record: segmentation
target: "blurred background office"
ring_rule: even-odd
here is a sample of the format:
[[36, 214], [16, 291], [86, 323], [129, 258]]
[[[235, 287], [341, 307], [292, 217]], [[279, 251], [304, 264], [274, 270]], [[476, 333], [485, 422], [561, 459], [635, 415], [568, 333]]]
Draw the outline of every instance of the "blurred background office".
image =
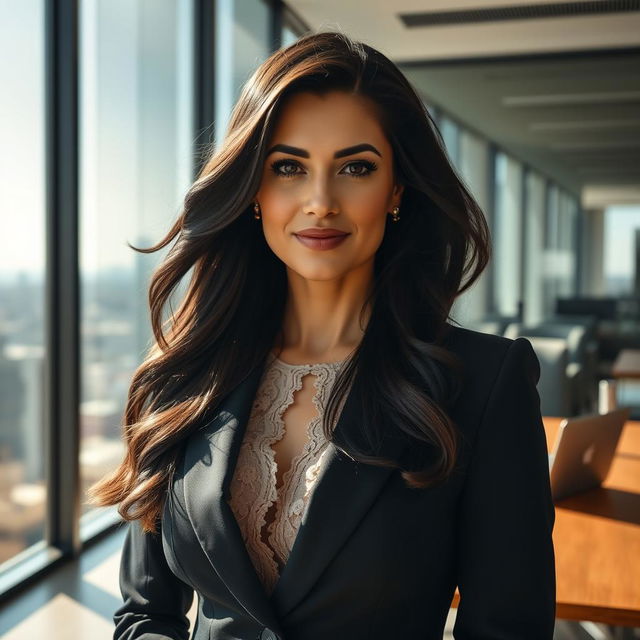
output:
[[[119, 601], [116, 564], [123, 531], [114, 510], [88, 507], [83, 492], [121, 459], [120, 425], [129, 381], [151, 339], [146, 301], [148, 278], [164, 252], [144, 256], [127, 247], [152, 245], [171, 224], [209, 146], [219, 144], [242, 83], [268, 54], [310, 30], [337, 29], [376, 47], [398, 63], [418, 91], [438, 127], [454, 166], [484, 209], [493, 235], [494, 258], [481, 280], [455, 303], [453, 320], [474, 330], [530, 339], [541, 362], [540, 394], [543, 416], [564, 417], [598, 411], [598, 401], [632, 406], [632, 418], [640, 418], [640, 97], [640, 2], [617, 0], [553, 2], [545, 0], [127, 0], [0, 0], [0, 213], [3, 244], [0, 253], [0, 594], [3, 599], [2, 638], [27, 638], [57, 620], [62, 638], [110, 636], [110, 614]], [[630, 638], [640, 611], [634, 612], [623, 631], [596, 617], [577, 625], [558, 625], [558, 637]]]

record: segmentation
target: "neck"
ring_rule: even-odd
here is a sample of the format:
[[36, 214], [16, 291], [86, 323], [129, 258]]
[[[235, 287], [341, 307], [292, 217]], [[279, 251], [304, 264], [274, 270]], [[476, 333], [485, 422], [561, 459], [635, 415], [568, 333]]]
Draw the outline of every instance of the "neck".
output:
[[359, 272], [351, 272], [345, 277], [339, 280], [307, 280], [294, 273], [289, 273], [287, 301], [285, 307], [282, 330], [277, 339], [282, 340], [283, 350], [295, 361], [336, 361], [348, 356], [360, 343], [370, 316], [370, 307], [365, 310], [360, 325], [360, 313], [373, 282], [373, 275], [369, 270]]

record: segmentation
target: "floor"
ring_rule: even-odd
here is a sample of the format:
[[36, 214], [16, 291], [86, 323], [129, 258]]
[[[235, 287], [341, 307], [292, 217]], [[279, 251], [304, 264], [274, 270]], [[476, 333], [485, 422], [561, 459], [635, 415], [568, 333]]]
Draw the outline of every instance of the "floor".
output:
[[[118, 572], [121, 548], [126, 530], [122, 526], [118, 531], [104, 538], [87, 549], [77, 561], [67, 563], [49, 574], [45, 579], [22, 592], [0, 607], [0, 640], [28, 640], [45, 637], [49, 640], [84, 640], [89, 637], [93, 640], [111, 640], [113, 631], [112, 614], [121, 601], [118, 585]], [[558, 620], [553, 640], [634, 640], [640, 637], [640, 630], [626, 630], [625, 634], [610, 629], [604, 625], [589, 623], [576, 623]], [[453, 640], [452, 630], [455, 620], [456, 609], [452, 609], [448, 617], [443, 640]], [[190, 613], [191, 618], [195, 611], [195, 606]]]

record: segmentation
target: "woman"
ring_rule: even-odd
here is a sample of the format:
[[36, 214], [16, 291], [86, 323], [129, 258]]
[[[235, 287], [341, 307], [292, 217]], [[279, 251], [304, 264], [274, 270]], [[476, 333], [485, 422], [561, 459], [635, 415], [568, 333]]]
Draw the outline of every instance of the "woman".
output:
[[[488, 260], [488, 234], [483, 214], [450, 165], [436, 129], [419, 98], [396, 66], [376, 50], [334, 32], [309, 35], [266, 59], [246, 85], [232, 115], [228, 135], [191, 188], [178, 221], [152, 252], [176, 240], [149, 287], [152, 321], [157, 344], [133, 377], [125, 418], [126, 457], [117, 471], [93, 490], [100, 504], [117, 504], [130, 523], [122, 557], [121, 586], [124, 602], [115, 615], [115, 638], [188, 638], [187, 612], [196, 592], [199, 597], [194, 638], [339, 639], [440, 638], [456, 586], [461, 593], [454, 633], [458, 639], [552, 638], [555, 610], [554, 556], [551, 536], [554, 520], [545, 441], [536, 386], [540, 367], [529, 343], [467, 331], [447, 322], [454, 298], [476, 281]], [[161, 312], [172, 291], [191, 267], [191, 284], [163, 333]]]

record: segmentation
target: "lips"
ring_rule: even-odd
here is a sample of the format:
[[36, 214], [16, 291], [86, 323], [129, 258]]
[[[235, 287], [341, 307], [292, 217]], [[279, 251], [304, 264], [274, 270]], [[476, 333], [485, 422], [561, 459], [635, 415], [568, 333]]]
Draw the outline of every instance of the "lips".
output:
[[350, 235], [346, 232], [335, 229], [322, 229], [318, 228], [316, 229], [306, 229], [296, 233], [294, 235], [311, 238], [335, 238]]
[[[344, 242], [350, 234], [341, 232], [339, 235], [329, 235], [315, 236], [307, 235], [306, 230], [304, 234], [294, 234], [295, 239], [309, 249], [322, 251], [334, 249]], [[335, 234], [337, 232], [333, 231], [331, 232]]]

